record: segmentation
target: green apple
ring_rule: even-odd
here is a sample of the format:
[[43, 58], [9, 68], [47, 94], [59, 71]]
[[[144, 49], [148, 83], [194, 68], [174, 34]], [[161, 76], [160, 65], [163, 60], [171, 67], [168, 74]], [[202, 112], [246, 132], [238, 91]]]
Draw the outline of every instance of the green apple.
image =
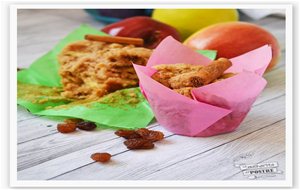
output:
[[233, 9], [155, 9], [153, 12], [152, 17], [157, 20], [163, 22], [172, 26], [178, 30], [181, 34], [182, 38], [184, 39], [188, 37], [195, 32], [207, 26], [218, 23], [232, 21], [238, 21], [238, 14], [237, 10]]

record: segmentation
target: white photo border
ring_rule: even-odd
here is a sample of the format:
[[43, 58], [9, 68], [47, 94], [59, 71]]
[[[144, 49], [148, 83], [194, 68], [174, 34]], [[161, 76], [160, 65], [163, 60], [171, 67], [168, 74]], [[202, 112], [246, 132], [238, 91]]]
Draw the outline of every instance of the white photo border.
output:
[[66, 181], [42, 181], [32, 180], [28, 181], [24, 180], [17, 180], [17, 101], [17, 92], [16, 88], [17, 80], [17, 25], [17, 9], [63, 9], [104, 8], [216, 8], [259, 9], [285, 9], [286, 13], [286, 63], [293, 63], [293, 11], [293, 6], [290, 4], [204, 4], [193, 2], [192, 4], [184, 3], [177, 3], [171, 4], [155, 2], [157, 3], [139, 3], [137, 2], [133, 4], [123, 3], [72, 4], [14, 4], [10, 5], [10, 71], [10, 157], [10, 183], [11, 187], [291, 187], [293, 183], [292, 178], [293, 154], [292, 156], [293, 144], [293, 89], [293, 69], [292, 64], [286, 64], [286, 150], [286, 176], [285, 180], [246, 181], [223, 181], [219, 180], [209, 181], [202, 180], [184, 181], [151, 181], [133, 180], [119, 181], [115, 180], [103, 181], [74, 181], [70, 180]]

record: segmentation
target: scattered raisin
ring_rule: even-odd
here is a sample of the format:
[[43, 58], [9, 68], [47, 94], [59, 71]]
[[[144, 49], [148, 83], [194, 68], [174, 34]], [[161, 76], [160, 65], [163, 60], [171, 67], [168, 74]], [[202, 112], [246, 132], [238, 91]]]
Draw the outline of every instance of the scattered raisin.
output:
[[140, 138], [136, 138], [138, 139], [129, 139], [124, 142], [124, 143], [128, 149], [132, 149], [130, 150], [137, 149], [150, 149], [154, 148], [154, 145], [152, 141]]
[[67, 123], [78, 123], [84, 121], [82, 119], [72, 118], [68, 118], [70, 119], [65, 119], [64, 122]]
[[137, 133], [135, 132], [137, 131], [131, 130], [118, 130], [114, 132], [116, 133], [115, 134], [120, 137], [122, 137], [126, 139], [128, 139], [141, 138], [141, 136]]
[[95, 129], [97, 127], [95, 123], [91, 122], [81, 121], [83, 122], [76, 123], [76, 127], [82, 130], [90, 131]]
[[149, 133], [149, 135], [145, 137], [144, 138], [153, 142], [162, 140], [164, 138], [164, 134], [163, 133], [159, 131], [155, 131], [151, 130]]
[[149, 135], [150, 131], [148, 129], [144, 128], [139, 128], [141, 129], [137, 129], [136, 132], [138, 134], [143, 138], [147, 137]]
[[97, 162], [104, 162], [102, 163], [107, 162], [111, 159], [111, 154], [107, 153], [95, 153], [91, 155], [91, 159], [92, 159]]
[[70, 133], [75, 131], [76, 129], [76, 124], [74, 123], [62, 123], [57, 125], [57, 130], [61, 133]]
[[149, 130], [145, 128], [142, 128], [135, 131], [144, 139], [150, 140], [154, 142], [157, 141], [162, 140], [164, 138], [164, 134], [163, 133], [159, 131]]

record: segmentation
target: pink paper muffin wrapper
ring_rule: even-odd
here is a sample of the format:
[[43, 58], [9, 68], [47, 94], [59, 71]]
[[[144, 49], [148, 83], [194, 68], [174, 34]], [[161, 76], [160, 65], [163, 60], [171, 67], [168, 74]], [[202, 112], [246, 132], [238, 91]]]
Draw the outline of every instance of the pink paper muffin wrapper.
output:
[[211, 60], [197, 53], [191, 49], [183, 45], [171, 37], [166, 37], [153, 52], [146, 66], [134, 65], [135, 70], [140, 80], [140, 88], [147, 99], [153, 111], [158, 122], [166, 129], [176, 134], [188, 136], [211, 136], [234, 131], [240, 124], [250, 110], [253, 103], [265, 87], [267, 83], [262, 76], [271, 60], [272, 56], [271, 47], [266, 45], [234, 58], [230, 59], [233, 65], [225, 72], [238, 73], [234, 76], [208, 85], [193, 89], [192, 92], [193, 99], [188, 98], [164, 86], [150, 77], [157, 71], [151, 66], [162, 64], [171, 64], [182, 63], [208, 65]]

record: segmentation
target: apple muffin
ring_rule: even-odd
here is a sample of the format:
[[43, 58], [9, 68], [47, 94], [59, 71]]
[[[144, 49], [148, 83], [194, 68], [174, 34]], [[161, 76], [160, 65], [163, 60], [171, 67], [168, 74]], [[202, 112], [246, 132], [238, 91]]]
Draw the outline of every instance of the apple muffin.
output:
[[58, 56], [58, 60], [60, 64], [60, 69], [59, 73], [62, 78], [62, 83], [64, 91], [62, 95], [68, 98], [77, 99], [95, 99], [120, 89], [138, 86], [138, 78], [131, 63], [145, 66], [152, 52], [150, 49], [139, 47], [132, 45], [85, 40], [81, 40], [67, 45]]

